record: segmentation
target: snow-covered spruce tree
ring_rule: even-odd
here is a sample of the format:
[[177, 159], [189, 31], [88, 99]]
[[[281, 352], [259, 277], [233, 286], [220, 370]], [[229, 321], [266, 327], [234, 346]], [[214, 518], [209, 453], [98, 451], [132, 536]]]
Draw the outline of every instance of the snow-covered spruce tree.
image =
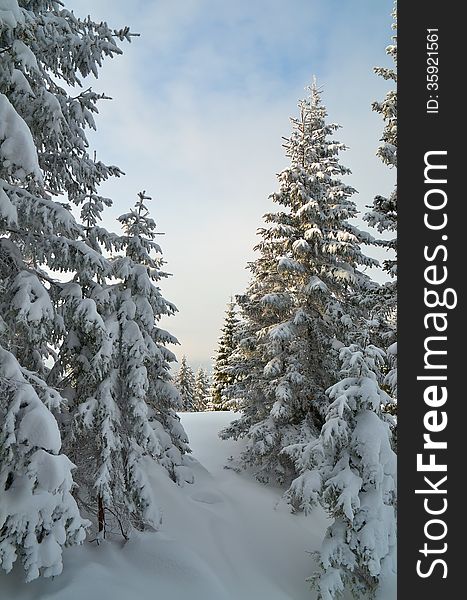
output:
[[292, 164], [279, 175], [279, 191], [271, 199], [281, 207], [281, 211], [265, 215], [267, 226], [258, 231], [262, 241], [255, 247], [261, 256], [248, 266], [253, 278], [246, 294], [237, 298], [241, 309], [243, 338], [231, 367], [238, 380], [230, 391], [242, 410], [242, 416], [221, 433], [221, 437], [248, 438], [247, 447], [240, 460], [243, 466], [252, 465], [258, 478], [265, 481], [272, 477], [281, 482], [288, 481], [296, 475], [293, 461], [282, 452], [283, 448], [301, 439], [308, 440], [318, 435], [324, 419], [325, 390], [334, 382], [339, 368], [337, 350], [345, 342], [354, 311], [349, 299], [367, 278], [357, 269], [358, 265], [373, 265], [375, 261], [363, 255], [360, 244], [369, 238], [348, 222], [357, 212], [351, 197], [356, 191], [340, 179], [350, 171], [339, 163], [339, 153], [346, 147], [331, 137], [340, 126], [326, 122], [327, 111], [321, 102], [320, 93], [315, 84], [309, 89], [309, 96], [299, 103], [299, 117], [292, 119], [292, 136], [285, 141], [286, 154]]
[[[62, 289], [52, 272], [73, 272], [83, 262], [101, 264], [100, 258], [83, 242], [84, 230], [76, 222], [67, 206], [51, 199], [54, 194], [66, 193], [75, 204], [82, 204], [89, 198], [102, 202], [95, 194], [95, 185], [119, 171], [92, 160], [88, 156], [84, 127], [93, 126], [92, 112], [96, 112], [97, 95], [89, 91], [72, 98], [59, 84], [60, 80], [70, 87], [78, 84], [78, 72], [83, 76], [96, 71], [103, 57], [119, 53], [114, 34], [106, 25], [79, 20], [60, 3], [40, 0], [33, 3], [10, 0], [0, 11], [0, 293], [1, 312], [0, 343], [8, 367], [2, 378], [9, 391], [2, 396], [2, 413], [7, 416], [2, 430], [1, 471], [4, 483], [2, 494], [22, 488], [24, 503], [14, 507], [14, 514], [3, 512], [0, 539], [3, 566], [8, 570], [17, 555], [21, 555], [29, 580], [40, 574], [51, 575], [61, 571], [61, 546], [82, 541], [85, 521], [80, 521], [72, 495], [71, 463], [58, 454], [57, 430], [50, 412], [59, 408], [60, 396], [48, 386], [49, 369], [45, 361], [53, 357], [51, 346], [57, 345], [64, 334], [63, 321], [56, 309], [56, 300]], [[61, 474], [47, 479], [44, 473], [49, 469], [38, 466], [34, 439], [21, 438], [33, 413], [44, 427], [40, 441], [44, 450], [43, 465], [61, 465]], [[43, 402], [43, 410], [36, 406], [36, 398]], [[126, 31], [116, 34], [121, 38], [128, 36]], [[27, 506], [29, 513], [20, 513]], [[12, 382], [10, 373], [16, 373]]]
[[[127, 537], [131, 526], [141, 529], [148, 525], [157, 529], [160, 518], [144, 468], [143, 457], [151, 457], [164, 467], [171, 478], [179, 483], [191, 480], [191, 475], [183, 465], [183, 454], [188, 451], [187, 438], [175, 411], [180, 401], [169, 374], [170, 363], [176, 359], [165, 345], [177, 342], [175, 338], [157, 326], [161, 316], [173, 314], [177, 308], [163, 298], [157, 284], [167, 274], [162, 271], [161, 249], [154, 240], [156, 226], [144, 203], [149, 199], [142, 191], [134, 208], [119, 218], [124, 234], [119, 243], [126, 255], [118, 255], [111, 260], [112, 270], [116, 283], [101, 285], [95, 284], [89, 310], [71, 338], [67, 347], [67, 363], [74, 371], [70, 407], [73, 417], [69, 451], [79, 468], [80, 501], [97, 515], [99, 535], [104, 536], [111, 523], [116, 521], [121, 533]], [[77, 358], [73, 363], [72, 352]]]
[[[131, 410], [135, 413], [135, 420], [139, 411], [145, 412], [145, 402], [149, 409], [148, 414], [151, 425], [154, 430], [158, 448], [157, 452], [147, 450], [168, 472], [171, 478], [178, 483], [192, 480], [192, 475], [183, 465], [183, 455], [189, 452], [188, 439], [176, 411], [181, 405], [182, 401], [172, 381], [170, 370], [171, 365], [176, 359], [172, 351], [167, 348], [167, 344], [178, 344], [177, 338], [157, 325], [164, 315], [172, 315], [177, 311], [176, 307], [162, 296], [158, 283], [169, 276], [162, 268], [165, 262], [162, 258], [162, 250], [154, 240], [157, 234], [155, 221], [151, 218], [144, 201], [151, 199], [141, 192], [133, 210], [119, 218], [126, 236], [125, 242], [126, 256], [115, 260], [115, 275], [122, 280], [121, 289], [126, 313], [126, 321], [130, 322], [137, 335], [141, 336], [141, 359], [143, 364], [138, 366], [138, 361], [131, 354], [123, 361], [124, 369], [129, 369], [130, 375], [134, 377], [135, 388], [139, 378], [141, 388], [139, 400], [130, 397]], [[133, 385], [130, 376], [126, 374], [128, 393], [132, 392]], [[139, 426], [136, 421], [135, 426], [135, 437]], [[123, 312], [121, 307], [119, 313], [121, 320]]]
[[[62, 279], [69, 273], [72, 280], [59, 283], [36, 268], [52, 301], [54, 323], [46, 328], [41, 321], [42, 338], [61, 348], [51, 373], [45, 369], [48, 381], [65, 390], [70, 418], [61, 418], [64, 431], [68, 431], [70, 422], [78, 421], [76, 411], [80, 411], [81, 421], [89, 417], [83, 406], [84, 399], [95, 401], [104, 414], [99, 435], [105, 461], [109, 461], [115, 443], [113, 426], [119, 418], [115, 389], [120, 383], [113, 361], [118, 324], [113, 317], [119, 298], [111, 293], [105, 279], [114, 275], [112, 264], [102, 256], [102, 250], [115, 251], [124, 247], [122, 239], [98, 226], [101, 211], [110, 201], [98, 195], [98, 185], [110, 176], [120, 174], [119, 168], [107, 166], [89, 156], [85, 128], [94, 128], [93, 114], [101, 97], [88, 89], [71, 97], [59, 84], [63, 81], [68, 88], [80, 86], [79, 76], [96, 75], [104, 57], [121, 53], [115, 40], [129, 38], [128, 29], [114, 32], [104, 23], [96, 24], [90, 18], [79, 20], [58, 2], [38, 1], [25, 13], [13, 0], [3, 15], [10, 29], [2, 39], [1, 91], [10, 101], [32, 136], [32, 143], [37, 149], [36, 159], [42, 175], [42, 188], [30, 174], [34, 169], [24, 170], [28, 178], [27, 191], [36, 194], [37, 211], [31, 210], [31, 198], [22, 190], [13, 197], [19, 212], [21, 199], [24, 210], [25, 231], [9, 227], [8, 237], [17, 241], [28, 261], [28, 267], [45, 264], [49, 270], [62, 272]], [[79, 481], [88, 481], [85, 468], [93, 465], [92, 443], [74, 429], [66, 441], [71, 453], [80, 460]], [[46, 317], [50, 317], [45, 301], [36, 302], [39, 287], [25, 277], [20, 280], [32, 299], [29, 313], [39, 322], [39, 306]], [[66, 193], [69, 200], [81, 207], [82, 226], [77, 225], [66, 206], [49, 201], [49, 194]], [[15, 348], [27, 353], [32, 347], [49, 352], [48, 344], [28, 343], [18, 339], [21, 332], [15, 321], [8, 334], [14, 331]], [[5, 162], [16, 178], [24, 176], [9, 154]], [[176, 462], [176, 454], [166, 442], [163, 453], [168, 462]], [[103, 488], [109, 476], [105, 464], [99, 474], [99, 483]], [[104, 497], [98, 496], [100, 526], [105, 515]], [[162, 410], [163, 402], [160, 394], [158, 411], [170, 422], [170, 412]], [[8, 259], [18, 263], [18, 256], [9, 251]], [[185, 444], [183, 430], [179, 430], [180, 447]], [[3, 149], [12, 154], [10, 141]], [[27, 294], [20, 289], [21, 295], [11, 288], [18, 298]], [[25, 320], [27, 308], [19, 314]], [[36, 371], [40, 368], [35, 351]], [[4, 203], [10, 220], [12, 212]], [[178, 428], [174, 418], [173, 429]]]
[[[383, 268], [390, 280], [363, 299], [364, 303], [370, 307], [374, 316], [380, 320], [381, 326], [380, 340], [386, 346], [394, 343], [396, 335], [397, 307], [397, 239], [395, 235], [397, 228], [397, 185], [388, 198], [379, 195], [375, 197], [370, 211], [365, 214], [363, 218], [381, 234], [387, 234], [381, 239], [374, 240], [374, 244], [388, 250], [392, 256], [384, 261]], [[386, 95], [382, 102], [373, 102], [372, 109], [381, 115], [384, 121], [384, 128], [377, 154], [385, 165], [395, 169], [397, 164], [397, 38], [396, 32], [393, 37], [393, 43], [386, 48], [386, 53], [394, 60], [394, 68], [376, 67], [375, 72], [380, 76], [394, 83], [394, 87]], [[395, 1], [393, 13], [393, 31], [397, 30], [397, 6]], [[395, 371], [391, 377], [395, 378]]]
[[200, 367], [197, 371], [195, 376], [194, 399], [194, 409], [197, 411], [205, 411], [207, 408], [209, 400], [209, 396], [210, 384], [208, 375], [205, 369]]
[[[27, 189], [41, 197], [37, 209], [33, 211], [26, 205], [29, 221], [21, 231], [9, 231], [10, 237], [22, 247], [23, 254], [33, 265], [45, 265], [51, 273], [61, 272], [61, 279], [71, 276], [72, 282], [58, 282], [48, 278], [48, 292], [55, 309], [59, 308], [49, 340], [56, 346], [61, 346], [59, 356], [46, 380], [61, 388], [72, 380], [74, 373], [65, 360], [67, 352], [82, 363], [83, 382], [88, 387], [101, 379], [108, 359], [102, 346], [106, 341], [106, 332], [92, 295], [106, 276], [111, 274], [110, 264], [102, 257], [98, 240], [109, 250], [114, 236], [95, 226], [104, 205], [111, 202], [97, 194], [97, 186], [110, 176], [121, 174], [117, 167], [109, 167], [89, 156], [85, 128], [95, 128], [93, 117], [100, 96], [89, 90], [71, 96], [61, 83], [68, 88], [80, 87], [79, 77], [97, 73], [104, 57], [122, 53], [115, 41], [129, 36], [128, 30], [114, 32], [104, 23], [94, 23], [90, 18], [78, 19], [58, 2], [38, 1], [27, 12], [21, 9], [23, 17], [4, 41], [6, 55], [10, 60], [2, 70], [2, 85], [6, 83], [5, 93], [31, 133], [37, 153], [44, 186]], [[85, 227], [76, 225], [67, 206], [50, 201], [50, 195], [66, 194], [69, 201], [81, 207]], [[81, 326], [90, 343], [84, 345], [86, 352], [77, 352], [82, 340], [78, 334]], [[53, 209], [58, 215], [48, 215], [44, 205]], [[74, 388], [75, 395], [81, 390]]]
[[71, 96], [69, 88], [81, 88], [81, 78], [93, 74], [96, 78], [104, 58], [123, 53], [117, 44], [118, 39], [131, 39], [128, 28], [113, 32], [105, 23], [94, 23], [91, 18], [80, 19], [64, 7], [62, 2], [51, 0], [38, 0], [32, 2], [10, 0], [8, 9], [1, 13], [6, 17], [2, 34], [2, 63], [0, 71], [0, 90], [9, 100], [31, 131], [48, 193], [54, 195], [66, 192], [68, 200], [82, 207], [83, 221], [98, 219], [104, 205], [111, 201], [98, 195], [97, 186], [109, 177], [122, 174], [117, 167], [106, 165], [90, 156], [85, 132], [87, 128], [95, 129], [94, 114], [98, 113], [97, 102], [106, 97], [87, 89]]
[[[2, 262], [5, 268], [2, 289], [3, 314], [10, 348], [22, 364], [43, 375], [47, 372], [43, 362], [50, 354], [50, 343], [56, 343], [63, 331], [60, 320], [56, 318], [50, 298], [60, 287], [37, 266], [45, 265], [52, 270], [60, 271], [73, 270], [87, 246], [79, 239], [83, 232], [65, 205], [52, 201], [51, 195], [65, 192], [77, 203], [81, 202], [87, 190], [92, 192], [93, 174], [87, 155], [84, 128], [93, 123], [91, 112], [97, 98], [72, 98], [56, 83], [63, 79], [69, 86], [77, 82], [77, 70], [86, 75], [100, 63], [102, 56], [120, 52], [112, 40], [111, 30], [101, 26], [102, 39], [96, 34], [98, 26], [89, 20], [86, 24], [80, 22], [57, 2], [39, 1], [32, 5], [11, 0], [1, 14], [0, 42], [2, 59], [0, 65], [0, 93], [2, 168], [0, 183], [1, 206]], [[95, 170], [97, 183], [118, 170], [99, 164]], [[78, 165], [78, 157], [84, 160], [85, 165]], [[73, 198], [73, 189], [81, 193]]]
[[20, 559], [26, 574], [26, 581], [30, 581], [41, 575], [46, 577], [58, 575], [62, 570], [62, 547], [82, 543], [86, 535], [85, 530], [89, 523], [81, 518], [76, 502], [71, 493], [73, 482], [71, 472], [74, 466], [65, 455], [60, 454], [61, 440], [57, 423], [50, 410], [57, 408], [61, 400], [60, 396], [35, 375], [21, 367], [13, 354], [0, 346], [0, 565], [6, 572], [10, 572], [16, 560]]
[[[80, 86], [79, 77], [96, 73], [104, 57], [122, 53], [116, 43], [116, 38], [130, 37], [128, 31], [114, 32], [104, 24], [96, 24], [89, 18], [81, 20], [64, 8], [62, 3], [40, 0], [33, 3], [11, 0], [2, 12], [0, 82], [2, 160], [3, 170], [0, 183], [2, 214], [2, 246], [7, 276], [3, 280], [4, 321], [8, 329], [9, 347], [24, 365], [45, 376], [48, 370], [44, 365], [44, 358], [50, 358], [50, 345], [57, 346], [64, 333], [63, 320], [55, 311], [57, 302], [63, 302], [62, 285], [54, 279], [55, 272], [75, 274], [80, 268], [105, 274], [106, 264], [86, 233], [107, 200], [97, 195], [97, 186], [110, 176], [121, 173], [116, 167], [109, 167], [89, 157], [85, 129], [95, 127], [93, 113], [97, 112], [98, 95], [89, 90], [71, 96], [67, 89]], [[69, 201], [82, 206], [87, 227], [78, 226], [69, 209], [69, 205], [53, 201], [52, 196], [66, 194]], [[97, 229], [92, 236], [103, 238], [104, 232]], [[50, 276], [40, 269], [45, 265]]]
[[175, 385], [180, 395], [181, 403], [181, 410], [186, 411], [191, 411], [195, 410], [195, 376], [191, 366], [187, 364], [186, 356], [183, 356], [181, 360], [180, 367], [175, 378]]
[[381, 409], [395, 402], [380, 386], [381, 369], [385, 361], [384, 351], [372, 345], [353, 344], [340, 350], [340, 356], [342, 361], [341, 380], [326, 391], [329, 401], [326, 413], [326, 419], [319, 437], [305, 446], [297, 445], [287, 449], [289, 455], [297, 457], [297, 468], [301, 473], [286, 493], [293, 506], [307, 511], [319, 501], [334, 520], [327, 532], [318, 559], [321, 571], [312, 577], [322, 600], [335, 600], [347, 590], [356, 598], [386, 598], [384, 591], [386, 586], [394, 586], [396, 566], [396, 457], [392, 448], [388, 414]]
[[226, 410], [229, 406], [229, 400], [226, 395], [226, 390], [231, 387], [234, 381], [233, 375], [230, 369], [230, 361], [236, 349], [238, 320], [235, 303], [231, 301], [227, 307], [225, 318], [218, 344], [216, 355], [213, 359], [214, 363], [212, 378], [211, 395], [211, 406], [213, 410]]
[[64, 443], [67, 453], [77, 466], [76, 481], [79, 485], [77, 499], [88, 515], [97, 518], [100, 537], [105, 535], [106, 510], [111, 509], [122, 522], [122, 509], [125, 505], [121, 437], [120, 427], [122, 420], [118, 400], [120, 394], [118, 371], [114, 363], [114, 357], [120, 355], [118, 343], [117, 295], [102, 281], [101, 285], [92, 280], [94, 270], [90, 269], [88, 279], [82, 267], [79, 271], [81, 284], [70, 282], [63, 286], [64, 303], [61, 308], [67, 333], [59, 351], [58, 357], [51, 374], [58, 387], [62, 388], [67, 400], [67, 411], [62, 428], [65, 432]]

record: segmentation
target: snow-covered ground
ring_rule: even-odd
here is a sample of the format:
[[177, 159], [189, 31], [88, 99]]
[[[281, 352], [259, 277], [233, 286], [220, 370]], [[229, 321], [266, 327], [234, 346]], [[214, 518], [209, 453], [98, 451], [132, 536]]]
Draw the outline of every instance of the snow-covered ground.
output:
[[193, 454], [188, 458], [195, 473], [196, 483], [180, 488], [156, 472], [154, 465], [150, 463], [150, 475], [155, 487], [154, 492], [163, 513], [163, 526], [158, 533], [134, 534], [129, 542], [105, 542], [98, 547], [92, 543], [65, 551], [63, 574], [53, 580], [39, 579], [25, 585], [22, 571], [16, 568], [8, 575], [0, 574], [0, 600], [263, 600], [311, 600], [315, 597], [305, 580], [313, 571], [313, 562], [307, 551], [318, 549], [326, 527], [326, 520], [320, 508], [307, 517], [291, 514], [281, 501], [281, 490], [261, 485], [246, 474], [223, 469], [229, 456], [238, 453], [240, 443], [220, 440], [216, 433], [234, 418], [233, 413], [223, 412], [182, 414], [182, 421], [188, 433]]

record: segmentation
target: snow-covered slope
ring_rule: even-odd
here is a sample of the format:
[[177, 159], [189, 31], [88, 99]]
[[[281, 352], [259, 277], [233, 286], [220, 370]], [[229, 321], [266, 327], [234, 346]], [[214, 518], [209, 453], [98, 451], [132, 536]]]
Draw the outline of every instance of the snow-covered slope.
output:
[[23, 583], [23, 574], [18, 568], [8, 575], [0, 574], [0, 599], [5, 600], [184, 600], [311, 600], [315, 597], [305, 580], [313, 570], [312, 558], [305, 552], [318, 549], [326, 527], [326, 519], [319, 509], [307, 517], [292, 514], [280, 501], [281, 491], [264, 486], [242, 474], [223, 468], [229, 456], [239, 452], [238, 442], [219, 440], [216, 433], [233, 419], [233, 414], [226, 412], [182, 413], [182, 422], [189, 436], [193, 454], [188, 459], [192, 464], [196, 479], [195, 484], [179, 488], [148, 462], [148, 470], [163, 517], [162, 529], [156, 533], [134, 534], [129, 542], [108, 541], [99, 546], [88, 542], [83, 546], [65, 551], [63, 575], [53, 580], [41, 579], [28, 584]]

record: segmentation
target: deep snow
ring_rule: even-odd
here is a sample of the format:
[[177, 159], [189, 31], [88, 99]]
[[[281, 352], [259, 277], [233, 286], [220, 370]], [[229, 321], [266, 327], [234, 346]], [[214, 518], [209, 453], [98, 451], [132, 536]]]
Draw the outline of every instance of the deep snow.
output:
[[23, 580], [24, 574], [17, 566], [10, 575], [0, 574], [0, 600], [197, 600], [312, 600], [315, 596], [305, 579], [313, 572], [313, 561], [308, 552], [319, 548], [327, 523], [322, 510], [316, 509], [310, 516], [292, 515], [281, 499], [281, 491], [258, 483], [245, 473], [238, 473], [224, 468], [229, 456], [239, 454], [240, 442], [220, 440], [216, 434], [234, 418], [233, 412], [208, 412], [203, 413], [182, 413], [182, 422], [188, 434], [193, 454], [187, 458], [195, 473], [195, 483], [181, 488], [169, 480], [152, 462], [148, 462], [148, 471], [163, 517], [162, 529], [155, 533], [134, 534], [129, 542], [107, 541], [98, 546], [87, 541], [84, 546], [65, 550], [63, 574], [53, 580], [42, 578], [26, 585]]

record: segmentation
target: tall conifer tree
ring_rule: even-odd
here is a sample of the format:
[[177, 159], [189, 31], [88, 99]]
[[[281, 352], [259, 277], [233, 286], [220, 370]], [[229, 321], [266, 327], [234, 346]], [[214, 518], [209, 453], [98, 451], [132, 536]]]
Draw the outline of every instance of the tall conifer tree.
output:
[[[113, 31], [105, 24], [77, 18], [59, 2], [44, 0], [28, 3], [11, 0], [0, 16], [0, 42], [2, 57], [0, 68], [0, 276], [2, 380], [0, 455], [0, 503], [2, 510], [0, 521], [0, 564], [8, 571], [17, 557], [21, 557], [29, 581], [40, 575], [57, 575], [61, 570], [61, 549], [63, 545], [82, 542], [86, 521], [81, 520], [72, 495], [71, 462], [60, 453], [61, 443], [55, 416], [64, 403], [54, 387], [50, 364], [55, 358], [54, 351], [67, 333], [61, 309], [70, 297], [76, 307], [83, 291], [75, 289], [71, 296], [63, 293], [67, 285], [56, 279], [56, 273], [75, 273], [83, 267], [104, 274], [109, 267], [87, 239], [86, 228], [75, 220], [68, 204], [55, 201], [55, 196], [66, 193], [68, 201], [83, 208], [91, 202], [97, 210], [107, 201], [96, 193], [98, 184], [121, 171], [89, 157], [85, 129], [95, 127], [93, 118], [100, 96], [88, 89], [72, 96], [68, 90], [81, 84], [79, 78], [97, 72], [104, 57], [119, 54], [118, 39], [130, 38], [128, 30]], [[9, 502], [8, 497], [19, 490], [31, 500], [21, 504]], [[79, 307], [81, 315], [92, 307], [86, 303]]]
[[[388, 198], [380, 195], [375, 197], [370, 211], [364, 215], [364, 219], [381, 234], [386, 234], [384, 238], [373, 241], [377, 246], [387, 249], [393, 255], [384, 261], [383, 267], [390, 280], [379, 288], [367, 301], [372, 304], [372, 309], [374, 313], [381, 321], [385, 331], [385, 339], [391, 344], [395, 338], [397, 302], [397, 239], [394, 235], [397, 229], [397, 185]], [[373, 110], [382, 116], [384, 123], [383, 135], [377, 153], [383, 163], [389, 167], [396, 169], [397, 165], [397, 92], [396, 88], [397, 80], [397, 34], [394, 32], [393, 43], [386, 48], [386, 53], [394, 61], [394, 67], [390, 68], [376, 67], [375, 71], [378, 75], [394, 83], [394, 87], [385, 95], [384, 101], [372, 103]], [[395, 3], [393, 13], [393, 23], [392, 28], [396, 33], [397, 25], [397, 8]]]
[[279, 175], [279, 190], [270, 198], [281, 207], [279, 211], [265, 215], [266, 227], [259, 230], [261, 240], [256, 247], [261, 256], [249, 266], [253, 278], [246, 294], [238, 299], [244, 324], [244, 334], [234, 370], [244, 373], [232, 393], [239, 399], [243, 414], [220, 434], [224, 437], [246, 437], [249, 442], [241, 460], [243, 465], [251, 465], [260, 479], [267, 480], [272, 477], [287, 482], [295, 473], [294, 463], [281, 450], [298, 439], [306, 440], [318, 436], [324, 418], [325, 390], [334, 382], [338, 371], [337, 350], [345, 341], [352, 321], [352, 308], [349, 299], [367, 279], [358, 269], [359, 265], [372, 265], [376, 262], [362, 254], [361, 243], [369, 238], [348, 221], [358, 213], [351, 197], [356, 191], [340, 179], [350, 171], [340, 163], [339, 155], [346, 147], [332, 138], [339, 126], [328, 122], [326, 110], [321, 101], [320, 92], [315, 84], [309, 90], [309, 96], [299, 103], [299, 118], [292, 118], [292, 135], [284, 144], [291, 165]]

